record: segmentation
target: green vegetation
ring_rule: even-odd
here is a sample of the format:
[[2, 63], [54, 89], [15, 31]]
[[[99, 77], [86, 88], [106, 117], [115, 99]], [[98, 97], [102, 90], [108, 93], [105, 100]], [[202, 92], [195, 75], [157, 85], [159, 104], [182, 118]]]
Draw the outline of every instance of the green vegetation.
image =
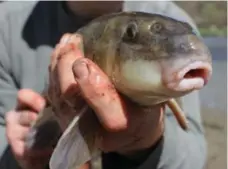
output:
[[201, 2], [195, 1], [176, 1], [176, 3], [186, 11], [195, 21], [200, 31], [203, 36], [227, 36], [227, 2], [225, 1], [199, 1]]
[[227, 28], [223, 28], [219, 29], [216, 27], [211, 27], [209, 28], [199, 28], [199, 30], [202, 36], [227, 36]]

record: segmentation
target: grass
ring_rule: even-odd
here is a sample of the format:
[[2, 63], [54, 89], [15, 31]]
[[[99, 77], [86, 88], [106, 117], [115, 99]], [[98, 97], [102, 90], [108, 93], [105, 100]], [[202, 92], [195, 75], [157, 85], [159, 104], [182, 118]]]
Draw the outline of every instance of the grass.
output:
[[223, 36], [227, 37], [227, 28], [223, 28], [219, 29], [215, 27], [216, 28], [211, 27], [213, 28], [200, 28], [199, 26], [199, 30], [202, 36], [212, 36], [221, 37], [225, 37]]
[[225, 1], [175, 1], [175, 3], [185, 10], [193, 19], [196, 23], [199, 29], [199, 30], [203, 36], [226, 36], [227, 38], [227, 2]]

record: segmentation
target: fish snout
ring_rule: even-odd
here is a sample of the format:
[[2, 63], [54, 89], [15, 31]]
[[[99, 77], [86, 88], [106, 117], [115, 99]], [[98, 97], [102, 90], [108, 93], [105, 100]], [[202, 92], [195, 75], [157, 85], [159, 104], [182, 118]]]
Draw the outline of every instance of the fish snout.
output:
[[188, 34], [184, 35], [176, 35], [169, 39], [170, 47], [168, 53], [170, 54], [170, 58], [165, 61], [164, 60], [162, 64], [163, 70], [163, 81], [166, 87], [172, 91], [183, 92], [188, 92], [194, 90], [198, 90], [204, 87], [208, 82], [212, 74], [212, 59], [208, 47], [204, 44], [202, 39], [193, 34]]
[[211, 77], [212, 73], [212, 68], [211, 64], [206, 62], [200, 61], [195, 61], [195, 62], [188, 64], [180, 69], [176, 71], [174, 71], [170, 74], [169, 75], [169, 80], [165, 83], [167, 88], [171, 89], [172, 90], [182, 92], [186, 92], [194, 90], [198, 90], [204, 87], [208, 82]]

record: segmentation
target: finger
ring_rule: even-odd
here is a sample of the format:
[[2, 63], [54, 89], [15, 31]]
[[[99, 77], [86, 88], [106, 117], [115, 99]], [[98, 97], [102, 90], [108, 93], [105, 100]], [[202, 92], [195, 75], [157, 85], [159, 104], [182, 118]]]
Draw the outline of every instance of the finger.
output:
[[54, 50], [51, 56], [51, 62], [50, 66], [51, 70], [54, 70], [55, 66], [56, 66], [57, 60], [58, 59], [61, 48], [67, 43], [71, 35], [72, 34], [67, 33], [65, 34], [64, 34], [60, 40], [59, 44], [56, 45]]
[[21, 111], [23, 112], [19, 112], [18, 115], [19, 115], [18, 117], [18, 121], [20, 125], [25, 126], [30, 126], [32, 123], [33, 122], [37, 119], [38, 115], [37, 113], [29, 111]]
[[[80, 46], [82, 42], [82, 40], [80, 36], [72, 35], [68, 41], [67, 44], [62, 47], [61, 52], [60, 50], [57, 66], [57, 70], [59, 78], [60, 89], [62, 93], [65, 93], [72, 84], [74, 84], [76, 87], [76, 83], [72, 70], [72, 66], [75, 60], [79, 58], [83, 57], [83, 53], [80, 49]], [[74, 88], [77, 89], [77, 87]], [[72, 92], [71, 90], [70, 94]]]
[[54, 69], [57, 63], [57, 57], [61, 48], [60, 44], [57, 44], [54, 49], [51, 56], [51, 61], [49, 67], [49, 72], [52, 72]]
[[[10, 130], [11, 130], [9, 134], [8, 133], [9, 139], [10, 141], [11, 139], [11, 142], [17, 141], [21, 140], [19, 141], [25, 141], [27, 136], [29, 132], [29, 128], [27, 127], [16, 125], [18, 126], [14, 125], [16, 126], [12, 126]], [[13, 128], [14, 127], [16, 128]]]
[[13, 140], [24, 140], [29, 130], [29, 127], [28, 126], [24, 126], [19, 123], [20, 116], [18, 112], [9, 112], [8, 114], [7, 112], [6, 121], [6, 135], [8, 139], [9, 140], [13, 142], [15, 141]]
[[87, 59], [83, 58], [75, 62], [73, 66], [73, 71], [77, 82], [83, 96], [93, 109], [101, 122], [107, 130], [115, 131], [127, 128], [127, 116], [124, 105], [119, 96], [117, 92], [111, 83], [106, 75], [91, 61]]
[[18, 105], [16, 109], [18, 110], [27, 109], [31, 109], [37, 112], [41, 111], [44, 107], [45, 105], [45, 101], [43, 97], [37, 93], [29, 89], [23, 89], [18, 92]]
[[14, 129], [19, 129], [20, 132], [20, 127], [24, 127], [28, 128], [28, 124], [35, 120], [37, 116], [37, 114], [32, 112], [33, 114], [34, 115], [30, 115], [24, 112], [23, 113], [19, 112], [11, 111], [9, 112], [7, 112], [6, 117], [6, 124], [7, 128], [12, 129], [14, 130], [10, 131], [12, 130], [9, 131], [15, 135], [18, 133], [14, 131], [16, 130]]

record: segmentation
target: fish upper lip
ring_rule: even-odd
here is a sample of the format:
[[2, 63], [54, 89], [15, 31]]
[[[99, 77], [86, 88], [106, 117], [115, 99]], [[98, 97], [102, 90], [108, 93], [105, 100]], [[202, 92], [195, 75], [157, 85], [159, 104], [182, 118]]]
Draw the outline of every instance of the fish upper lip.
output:
[[[195, 61], [189, 64], [189, 62], [176, 71], [170, 74], [169, 77], [170, 80], [166, 81], [166, 87], [167, 87], [172, 90], [175, 91], [187, 92], [195, 89], [199, 89], [206, 85], [208, 82], [211, 76], [212, 72], [212, 67], [210, 63], [211, 62], [200, 60], [202, 61]], [[189, 71], [193, 70], [197, 70], [198, 69], [202, 69], [204, 75], [201, 77], [203, 80], [203, 83], [199, 84], [199, 80], [196, 81], [198, 81], [197, 84], [195, 80], [200, 78], [200, 77], [196, 77], [198, 76], [188, 79], [189, 78], [185, 78], [185, 76]], [[186, 83], [193, 83], [191, 82], [195, 83], [195, 84], [191, 86], [191, 85], [186, 86]], [[183, 83], [185, 80], [185, 86]], [[195, 82], [193, 82], [194, 80]], [[188, 81], [190, 82], [187, 82]]]
[[207, 74], [207, 79], [205, 79], [206, 81], [207, 82], [210, 77], [212, 73], [212, 67], [208, 62], [200, 61], [194, 61], [194, 62], [185, 67], [180, 69], [177, 74], [175, 79], [179, 80], [182, 79], [187, 72], [194, 69], [204, 69], [206, 74]]

